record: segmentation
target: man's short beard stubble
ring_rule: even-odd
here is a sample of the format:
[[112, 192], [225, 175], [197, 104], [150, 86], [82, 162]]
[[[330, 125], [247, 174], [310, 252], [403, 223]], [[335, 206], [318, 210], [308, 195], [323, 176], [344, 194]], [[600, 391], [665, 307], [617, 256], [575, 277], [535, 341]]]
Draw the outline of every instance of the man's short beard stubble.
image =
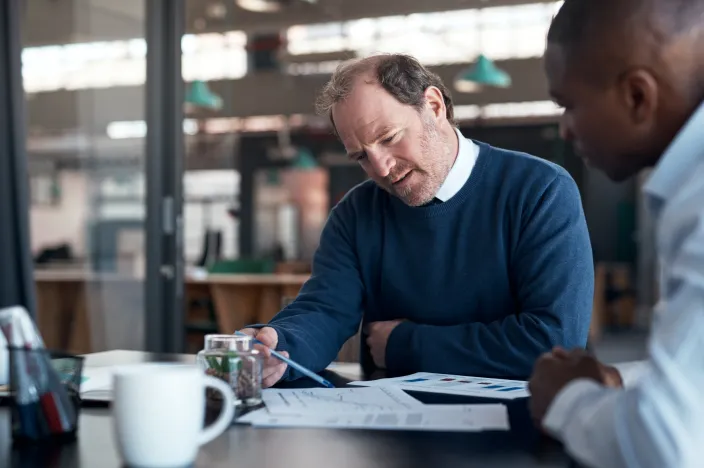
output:
[[[421, 152], [422, 158], [420, 162], [424, 166], [411, 168], [403, 164], [394, 168], [394, 172], [385, 178], [388, 190], [399, 198], [406, 204], [410, 206], [422, 206], [432, 201], [450, 171], [452, 164], [452, 159], [448, 153], [451, 145], [444, 141], [436, 125], [431, 116], [422, 114], [423, 133], [421, 140]], [[420, 186], [409, 187], [404, 190], [395, 190], [391, 181], [396, 180], [398, 176], [403, 174], [412, 168], [423, 179]]]

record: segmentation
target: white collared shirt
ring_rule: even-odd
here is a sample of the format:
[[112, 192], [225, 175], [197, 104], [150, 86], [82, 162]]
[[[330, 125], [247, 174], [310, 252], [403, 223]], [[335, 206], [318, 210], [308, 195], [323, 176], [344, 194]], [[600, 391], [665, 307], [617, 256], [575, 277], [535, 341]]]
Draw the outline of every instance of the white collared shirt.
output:
[[[557, 396], [543, 422], [546, 429], [563, 441], [568, 451], [580, 462], [588, 466], [612, 468], [627, 468], [702, 467], [701, 451], [704, 446], [704, 104], [702, 104], [667, 150], [644, 188], [644, 192], [657, 224], [656, 238], [662, 271], [660, 303], [656, 306], [647, 362], [630, 371], [623, 390], [607, 389], [590, 380], [580, 379], [571, 383]], [[631, 379], [636, 370], [639, 378]]]
[[473, 141], [464, 137], [458, 129], [455, 129], [459, 143], [458, 148], [458, 153], [454, 163], [444, 182], [434, 197], [445, 203], [459, 192], [465, 184], [469, 178], [478, 158], [479, 148]]

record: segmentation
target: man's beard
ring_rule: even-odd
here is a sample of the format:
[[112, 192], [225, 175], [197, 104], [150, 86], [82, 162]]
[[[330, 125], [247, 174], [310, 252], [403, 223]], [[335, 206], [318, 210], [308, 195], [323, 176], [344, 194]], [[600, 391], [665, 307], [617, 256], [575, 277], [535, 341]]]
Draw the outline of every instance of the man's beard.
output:
[[[429, 115], [423, 114], [422, 118], [423, 124], [423, 133], [421, 137], [421, 160], [423, 167], [412, 167], [408, 164], [404, 164], [394, 167], [394, 172], [385, 178], [387, 190], [398, 197], [406, 204], [410, 206], [422, 206], [432, 201], [450, 170], [448, 154], [448, 145], [443, 141], [435, 123]], [[402, 175], [409, 171], [413, 170], [417, 177], [422, 177], [422, 181], [414, 186], [409, 186], [402, 189], [396, 189], [392, 182], [397, 180]]]

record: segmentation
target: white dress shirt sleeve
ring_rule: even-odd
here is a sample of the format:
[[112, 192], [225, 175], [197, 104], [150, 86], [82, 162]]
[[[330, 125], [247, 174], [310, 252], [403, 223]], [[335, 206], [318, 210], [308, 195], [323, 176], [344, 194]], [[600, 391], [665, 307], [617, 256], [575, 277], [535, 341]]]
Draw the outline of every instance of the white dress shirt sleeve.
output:
[[607, 389], [589, 380], [577, 380], [566, 386], [553, 402], [543, 422], [544, 427], [563, 442], [568, 452], [579, 462], [587, 466], [610, 468], [704, 467], [701, 450], [704, 445], [704, 219], [700, 217], [670, 227], [667, 242], [678, 245], [667, 253], [666, 302], [661, 303], [650, 340], [648, 358], [639, 371], [640, 376], [623, 390]]
[[624, 387], [629, 388], [636, 384], [645, 374], [648, 368], [648, 361], [635, 361], [634, 362], [630, 362], [615, 364], [613, 365], [620, 373], [622, 381]]

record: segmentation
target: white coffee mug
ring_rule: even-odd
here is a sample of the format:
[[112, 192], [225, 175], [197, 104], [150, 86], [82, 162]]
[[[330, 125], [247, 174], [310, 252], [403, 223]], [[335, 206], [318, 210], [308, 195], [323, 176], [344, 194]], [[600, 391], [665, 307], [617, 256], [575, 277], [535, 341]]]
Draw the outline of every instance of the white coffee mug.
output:
[[[191, 465], [195, 460], [199, 447], [215, 438], [226, 430], [233, 420], [235, 400], [231, 388], [223, 381], [205, 374], [197, 366], [178, 364], [155, 364], [116, 367], [113, 377], [114, 399], [113, 403], [114, 427], [121, 456], [126, 465], [144, 468], [178, 467]], [[217, 420], [207, 428], [203, 429], [205, 410], [205, 387], [215, 388], [223, 394], [223, 408]]]

